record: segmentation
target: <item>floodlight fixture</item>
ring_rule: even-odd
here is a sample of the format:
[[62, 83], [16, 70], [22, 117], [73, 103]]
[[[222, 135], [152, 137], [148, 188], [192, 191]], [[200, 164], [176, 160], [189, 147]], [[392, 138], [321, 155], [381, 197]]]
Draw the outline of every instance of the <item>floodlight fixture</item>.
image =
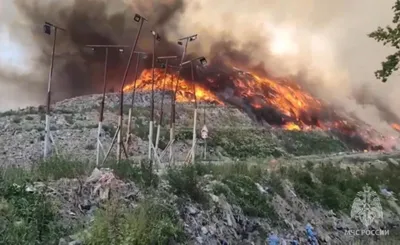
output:
[[122, 53], [124, 52], [124, 49], [123, 48], [119, 48], [119, 52]]
[[142, 19], [147, 20], [145, 18], [138, 14], [135, 14], [134, 19], [135, 22], [140, 22]]
[[51, 33], [51, 25], [48, 23], [46, 21], [43, 27], [44, 31], [45, 34], [50, 35]]
[[159, 34], [153, 30], [151, 32], [154, 37], [156, 41], [161, 41], [161, 38]]
[[208, 63], [206, 58], [205, 57], [201, 57], [199, 60], [202, 66], [206, 66]]
[[195, 34], [190, 36], [184, 37], [179, 39], [178, 41], [188, 40], [189, 41], [193, 41], [197, 39], [198, 34]]

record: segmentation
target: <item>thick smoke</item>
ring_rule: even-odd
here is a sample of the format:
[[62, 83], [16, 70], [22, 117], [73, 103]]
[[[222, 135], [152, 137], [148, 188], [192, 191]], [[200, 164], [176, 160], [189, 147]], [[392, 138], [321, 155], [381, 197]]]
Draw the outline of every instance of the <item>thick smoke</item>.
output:
[[[400, 103], [397, 95], [400, 91], [394, 82], [383, 84], [374, 78], [373, 71], [379, 68], [381, 62], [390, 51], [366, 36], [377, 27], [391, 22], [393, 0], [387, 1], [359, 0], [350, 1], [306, 0], [251, 0], [247, 1], [231, 0], [188, 0], [138, 1], [74, 0], [55, 1], [3, 0], [0, 10], [1, 21], [5, 23], [0, 32], [1, 41], [8, 32], [10, 40], [20, 44], [25, 55], [10, 69], [9, 63], [0, 62], [1, 108], [20, 106], [30, 103], [42, 103], [45, 96], [49, 59], [51, 51], [51, 37], [44, 35], [41, 28], [44, 21], [50, 21], [68, 29], [68, 33], [62, 33], [58, 36], [54, 91], [56, 100], [90, 92], [100, 91], [103, 65], [104, 53], [92, 54], [81, 47], [87, 44], [121, 44], [130, 45], [137, 31], [137, 24], [132, 21], [135, 11], [148, 18], [138, 48], [150, 52], [152, 47], [150, 29], [156, 29], [166, 40], [157, 48], [160, 55], [179, 54], [179, 48], [174, 44], [177, 38], [195, 33], [199, 34], [199, 39], [189, 45], [189, 52], [204, 55], [214, 61], [218, 60], [245, 70], [276, 76], [292, 76], [323, 99], [345, 109], [377, 127], [387, 129], [388, 114], [393, 114], [391, 118], [400, 116], [395, 110]], [[126, 56], [114, 51], [110, 56], [110, 79], [114, 87], [119, 83], [126, 65]], [[363, 96], [369, 97], [375, 102], [363, 104], [358, 99]], [[30, 98], [25, 101], [9, 98], [4, 101], [4, 94], [18, 98]], [[386, 112], [382, 118], [382, 107]]]

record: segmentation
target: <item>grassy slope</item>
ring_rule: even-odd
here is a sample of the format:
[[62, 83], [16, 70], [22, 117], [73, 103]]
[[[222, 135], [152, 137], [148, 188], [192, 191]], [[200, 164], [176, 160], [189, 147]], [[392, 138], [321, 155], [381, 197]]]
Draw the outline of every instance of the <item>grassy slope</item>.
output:
[[[143, 189], [145, 197], [132, 212], [129, 208], [118, 202], [105, 203], [102, 210], [96, 213], [94, 222], [82, 236], [86, 244], [149, 244], [153, 242], [164, 244], [171, 239], [182, 241], [186, 240], [182, 222], [176, 214], [175, 205], [161, 201], [170, 199], [172, 194], [178, 197], [177, 203], [189, 201], [200, 205], [205, 211], [213, 206], [209, 193], [219, 196], [223, 194], [230, 203], [240, 207], [246, 216], [260, 218], [274, 227], [285, 227], [272, 205], [271, 195], [264, 195], [258, 188], [256, 183], [269, 187], [273, 194], [285, 198], [285, 181], [289, 181], [293, 184], [295, 193], [308, 203], [317, 204], [328, 210], [348, 213], [355, 195], [367, 183], [379, 193], [379, 185], [385, 185], [395, 192], [398, 199], [400, 191], [400, 167], [390, 163], [386, 168], [380, 169], [372, 167], [357, 175], [351, 174], [348, 169], [342, 169], [329, 163], [316, 165], [311, 162], [302, 167], [291, 165], [280, 167], [278, 171], [269, 171], [269, 164], [243, 162], [220, 165], [212, 165], [196, 164], [192, 166], [170, 168], [160, 176], [154, 174], [146, 163], [138, 165], [128, 161], [110, 165], [118, 177], [126, 182], [133, 181]], [[42, 192], [29, 192], [23, 187], [39, 180], [46, 184], [61, 178], [77, 178], [87, 176], [93, 167], [87, 163], [62, 159], [53, 159], [38, 163], [32, 171], [15, 168], [2, 169], [0, 179], [0, 230], [0, 244], [57, 244], [60, 238], [83, 229], [79, 222], [66, 224], [57, 210], [57, 202], [46, 195], [46, 189]], [[384, 201], [383, 205], [385, 209], [390, 209], [390, 205]], [[160, 186], [160, 183], [167, 183], [167, 186]], [[267, 231], [260, 231], [263, 235]]]

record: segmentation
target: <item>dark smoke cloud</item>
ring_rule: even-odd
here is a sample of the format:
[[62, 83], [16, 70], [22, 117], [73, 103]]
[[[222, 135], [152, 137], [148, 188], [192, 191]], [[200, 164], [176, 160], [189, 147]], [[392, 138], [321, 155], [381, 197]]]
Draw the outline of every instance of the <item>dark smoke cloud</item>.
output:
[[[135, 8], [120, 1], [112, 3], [108, 1], [90, 0], [68, 1], [63, 5], [58, 1], [50, 1], [45, 3], [37, 1], [17, 0], [15, 2], [18, 9], [30, 25], [33, 41], [43, 52], [38, 61], [38, 67], [42, 67], [45, 73], [50, 63], [51, 51], [53, 38], [43, 34], [42, 23], [48, 21], [66, 29], [66, 33], [59, 31], [57, 35], [57, 41], [54, 74], [54, 101], [83, 94], [100, 92], [102, 85], [105, 53], [104, 49], [98, 49], [94, 53], [83, 46], [92, 44], [111, 45], [131, 45], [138, 30], [138, 24], [132, 20], [136, 11], [152, 21], [143, 27], [138, 49], [150, 53], [152, 49], [152, 38], [149, 34], [153, 27], [162, 37], [164, 33], [163, 27], [169, 24], [174, 15], [184, 9], [183, 1], [175, 1], [171, 3], [161, 2], [149, 7], [146, 1], [138, 2]], [[121, 55], [117, 49], [109, 49], [108, 70], [108, 77], [111, 88], [116, 89], [121, 81], [122, 75], [126, 67], [129, 49]], [[164, 37], [164, 42], [158, 44], [157, 49], [159, 55], [164, 55], [172, 51], [177, 51], [177, 46], [167, 42]], [[151, 59], [146, 59], [144, 67], [151, 65]], [[120, 10], [110, 11], [113, 7]], [[130, 76], [134, 76], [131, 71]], [[133, 70], [134, 65], [130, 66]]]

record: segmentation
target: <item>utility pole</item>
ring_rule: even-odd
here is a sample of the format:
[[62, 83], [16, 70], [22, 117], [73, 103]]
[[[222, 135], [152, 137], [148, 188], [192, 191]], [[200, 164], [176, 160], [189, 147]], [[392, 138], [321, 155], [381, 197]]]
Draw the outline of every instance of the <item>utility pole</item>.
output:
[[206, 108], [204, 105], [203, 110], [203, 127], [201, 131], [201, 137], [202, 137], [204, 141], [203, 152], [203, 159], [206, 160], [207, 156], [207, 142], [208, 134], [208, 130], [206, 126]]
[[195, 162], [195, 154], [196, 138], [197, 118], [197, 112], [198, 106], [196, 92], [196, 85], [194, 75], [194, 69], [193, 62], [199, 60], [202, 65], [203, 66], [207, 65], [207, 61], [206, 58], [202, 57], [198, 57], [189, 61], [187, 61], [181, 64], [183, 66], [190, 63], [191, 67], [191, 75], [193, 87], [194, 101], [194, 114], [192, 142], [192, 147], [190, 152], [188, 153], [191, 154], [191, 163], [194, 164]]
[[153, 157], [154, 155], [152, 150], [154, 147], [153, 141], [154, 121], [154, 109], [155, 111], [154, 105], [155, 103], [154, 99], [155, 91], [155, 56], [156, 42], [161, 40], [161, 38], [158, 33], [157, 33], [153, 30], [151, 32], [153, 36], [153, 45], [152, 66], [152, 75], [151, 96], [151, 110], [149, 126], [149, 142], [148, 153], [148, 157], [151, 162], [153, 162]]
[[[175, 134], [176, 114], [176, 99], [179, 86], [180, 74], [182, 68], [182, 64], [186, 54], [188, 43], [193, 41], [197, 39], [197, 34], [185, 37], [178, 40], [178, 44], [182, 46], [184, 46], [179, 67], [175, 89], [173, 92], [171, 109], [171, 113], [170, 134], [170, 164], [174, 164], [175, 159], [174, 158], [174, 147], [173, 147], [175, 139]], [[185, 44], [182, 44], [184, 40]]]
[[139, 73], [138, 73], [140, 61], [141, 59], [145, 59], [147, 58], [147, 54], [144, 52], [139, 52], [135, 51], [135, 52], [137, 55], [137, 61], [136, 65], [135, 70], [134, 87], [133, 87], [131, 104], [129, 110], [128, 121], [127, 130], [126, 141], [126, 145], [128, 146], [130, 142], [131, 133], [132, 125], [132, 115], [135, 101], [136, 89], [137, 80]]
[[122, 137], [123, 117], [123, 106], [124, 88], [126, 81], [131, 62], [137, 43], [139, 39], [142, 27], [143, 27], [144, 21], [148, 21], [146, 19], [138, 14], [135, 14], [134, 21], [140, 23], [138, 32], [132, 46], [126, 69], [121, 83], [120, 92], [120, 109], [119, 114], [118, 127], [117, 131], [118, 137], [117, 142], [118, 140], [117, 151], [117, 160], [119, 163], [121, 159], [122, 149], [124, 149], [125, 156], [127, 157], [127, 153], [124, 145], [122, 141]]
[[[44, 30], [44, 34], [51, 35], [51, 29], [54, 28], [54, 34], [52, 52], [50, 67], [50, 69], [48, 79], [48, 87], [46, 105], [45, 127], [44, 151], [44, 156], [43, 154], [44, 159], [46, 159], [48, 155], [48, 151], [50, 146], [49, 144], [52, 137], [50, 130], [50, 114], [51, 92], [51, 85], [53, 72], [54, 60], [56, 43], [57, 33], [58, 30], [66, 31], [66, 30], [62, 28], [48, 22], [45, 22], [44, 27], [43, 25]], [[54, 145], [54, 140], [52, 140], [52, 141]]]
[[[155, 147], [155, 151], [157, 151], [159, 143], [161, 126], [162, 128], [163, 126], [163, 119], [164, 113], [163, 109], [165, 96], [166, 89], [166, 85], [165, 81], [168, 71], [169, 64], [169, 60], [173, 60], [179, 58], [176, 56], [160, 56], [162, 57], [157, 57], [157, 62], [160, 63], [161, 63], [161, 67], [165, 69], [164, 72], [162, 88], [162, 95], [161, 102], [160, 115], [159, 122], [157, 126], [156, 140]], [[162, 63], [163, 60], [165, 60], [165, 63]], [[157, 154], [157, 152], [154, 153]]]
[[103, 153], [105, 154], [104, 150], [100, 137], [101, 139], [102, 122], [103, 124], [104, 114], [105, 98], [107, 83], [107, 77], [108, 59], [109, 49], [112, 48], [118, 48], [121, 53], [124, 51], [124, 48], [128, 48], [130, 46], [118, 45], [86, 45], [86, 47], [90, 48], [94, 51], [97, 49], [101, 49], [101, 48], [105, 50], [104, 72], [103, 81], [103, 85], [102, 98], [100, 106], [99, 118], [98, 127], [97, 139], [96, 158], [96, 166], [98, 166], [100, 161], [100, 148], [102, 148], [103, 149]]

